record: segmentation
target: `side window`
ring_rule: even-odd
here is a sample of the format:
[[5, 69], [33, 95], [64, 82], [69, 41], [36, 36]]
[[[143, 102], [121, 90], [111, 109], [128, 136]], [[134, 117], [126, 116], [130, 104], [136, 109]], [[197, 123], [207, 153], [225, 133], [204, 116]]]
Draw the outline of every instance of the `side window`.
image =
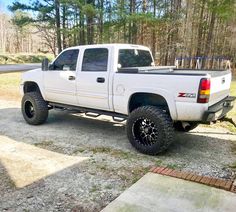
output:
[[92, 49], [86, 49], [84, 52], [82, 67], [82, 71], [107, 71], [108, 57], [108, 49], [104, 48], [94, 48]]
[[78, 49], [74, 50], [68, 50], [62, 53], [54, 62], [49, 68], [51, 70], [69, 70], [74, 71], [76, 70], [76, 66], [78, 57], [79, 51]]

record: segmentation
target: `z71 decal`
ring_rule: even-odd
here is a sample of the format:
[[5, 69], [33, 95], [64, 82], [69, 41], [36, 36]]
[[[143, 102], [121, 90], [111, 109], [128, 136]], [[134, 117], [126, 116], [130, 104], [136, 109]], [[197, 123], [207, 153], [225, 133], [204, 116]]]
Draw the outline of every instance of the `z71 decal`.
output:
[[196, 98], [196, 94], [194, 93], [180, 93], [179, 92], [178, 97], [193, 98]]

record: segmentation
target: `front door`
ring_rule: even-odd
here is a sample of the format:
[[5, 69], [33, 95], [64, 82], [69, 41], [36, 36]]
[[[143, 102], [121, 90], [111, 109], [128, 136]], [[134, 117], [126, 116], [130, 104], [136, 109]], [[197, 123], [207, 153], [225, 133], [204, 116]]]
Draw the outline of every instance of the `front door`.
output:
[[108, 90], [109, 83], [108, 58], [109, 52], [108, 48], [88, 48], [84, 50], [82, 62], [81, 69], [78, 73], [77, 86], [77, 94], [79, 105], [85, 107], [97, 109], [108, 110], [109, 108], [109, 100], [108, 102], [109, 88]]
[[79, 51], [78, 49], [69, 49], [71, 50], [67, 50], [63, 51], [49, 67], [49, 70], [44, 72], [44, 87], [47, 101], [62, 103], [72, 105], [77, 105], [76, 90], [76, 70], [77, 62]]

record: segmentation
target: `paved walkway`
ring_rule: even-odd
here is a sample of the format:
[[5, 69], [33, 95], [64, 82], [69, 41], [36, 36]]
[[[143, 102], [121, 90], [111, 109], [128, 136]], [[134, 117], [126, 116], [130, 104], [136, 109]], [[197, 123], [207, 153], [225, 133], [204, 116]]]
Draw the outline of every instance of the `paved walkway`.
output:
[[5, 73], [19, 71], [25, 71], [34, 69], [42, 67], [41, 66], [41, 64], [35, 63], [31, 63], [27, 64], [14, 64], [0, 65], [0, 73]]
[[103, 210], [103, 212], [117, 212], [115, 211], [124, 212], [150, 212], [152, 211], [165, 212], [169, 211], [174, 212], [230, 212], [236, 212], [236, 194], [223, 190], [192, 182], [167, 176], [165, 176], [153, 173], [148, 173], [123, 193]]
[[5, 136], [0, 136], [0, 167], [3, 166], [12, 183], [18, 188], [22, 188], [33, 183], [38, 181], [46, 177], [54, 174], [65, 169], [81, 162], [88, 159], [87, 157], [70, 156], [54, 152], [41, 148], [21, 142], [16, 141]]

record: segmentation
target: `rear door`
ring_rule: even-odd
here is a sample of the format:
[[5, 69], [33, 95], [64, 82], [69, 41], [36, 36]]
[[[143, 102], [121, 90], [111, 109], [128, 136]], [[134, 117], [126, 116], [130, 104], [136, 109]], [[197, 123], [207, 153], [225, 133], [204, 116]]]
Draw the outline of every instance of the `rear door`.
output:
[[83, 53], [82, 63], [80, 67], [80, 71], [78, 72], [77, 83], [77, 94], [79, 105], [84, 107], [107, 110], [109, 109], [109, 103], [108, 98], [109, 94], [108, 90], [109, 82], [109, 64], [108, 60], [110, 52], [108, 48], [86, 48]]
[[70, 50], [66, 50], [59, 55], [53, 63], [49, 66], [49, 70], [44, 72], [44, 83], [46, 98], [48, 101], [61, 103], [73, 105], [77, 105], [76, 90], [76, 71], [77, 61], [79, 53], [79, 49], [68, 49]]

